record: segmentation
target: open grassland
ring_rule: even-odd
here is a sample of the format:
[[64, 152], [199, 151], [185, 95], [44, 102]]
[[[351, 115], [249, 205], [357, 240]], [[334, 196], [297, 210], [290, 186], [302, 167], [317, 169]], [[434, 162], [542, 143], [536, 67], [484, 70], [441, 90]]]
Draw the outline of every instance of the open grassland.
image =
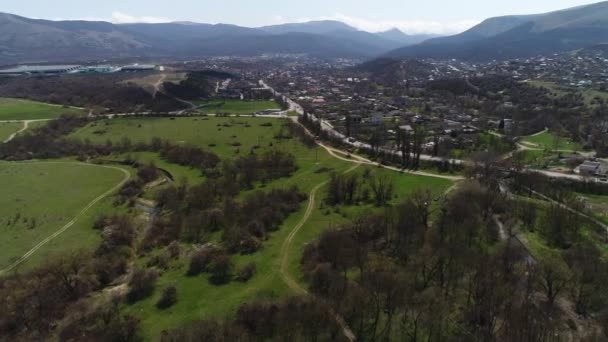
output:
[[100, 212], [98, 208], [109, 208], [112, 202], [101, 201], [81, 215], [81, 211], [91, 202], [117, 185], [125, 178], [125, 174], [119, 170], [68, 162], [33, 162], [31, 163], [0, 163], [0, 188], [3, 192], [0, 201], [0, 269], [4, 269], [42, 241], [76, 218], [75, 224], [51, 242], [45, 245], [28, 261], [28, 265], [33, 265], [38, 261], [42, 261], [50, 254], [65, 250], [92, 247], [98, 243], [98, 233], [92, 230], [92, 222]]
[[578, 88], [570, 86], [564, 86], [553, 82], [539, 81], [533, 80], [535, 81], [528, 81], [527, 83], [533, 86], [538, 87], [545, 88], [550, 91], [549, 95], [554, 98], [561, 97], [569, 93], [577, 93], [582, 95], [584, 99], [585, 104], [590, 106], [594, 106], [598, 104], [596, 99], [600, 99], [604, 101], [608, 101], [608, 92], [585, 88]]
[[234, 117], [228, 118], [206, 117], [194, 117], [190, 118], [119, 118], [94, 122], [72, 134], [72, 137], [87, 139], [97, 143], [103, 143], [107, 141], [118, 142], [125, 138], [129, 138], [134, 142], [150, 142], [153, 137], [158, 137], [179, 144], [196, 146], [213, 152], [223, 157], [237, 156], [247, 154], [253, 148], [258, 146], [262, 149], [272, 148], [278, 143], [274, 136], [281, 131], [284, 121], [270, 118]]
[[[256, 153], [276, 149], [291, 153], [297, 158], [298, 170], [290, 177], [276, 180], [265, 185], [259, 184], [253, 189], [242, 192], [239, 196], [242, 200], [254, 192], [296, 186], [302, 191], [309, 194], [318, 188], [312, 210], [307, 210], [310, 200], [303, 203], [298, 211], [285, 220], [280, 230], [269, 235], [261, 250], [251, 255], [235, 255], [233, 259], [236, 270], [251, 262], [257, 265], [257, 273], [247, 284], [234, 281], [222, 286], [211, 285], [208, 275], [186, 277], [189, 259], [185, 257], [171, 262], [170, 269], [160, 276], [153, 296], [132, 305], [122, 304], [123, 312], [133, 314], [141, 320], [146, 340], [157, 340], [163, 330], [174, 328], [192, 320], [233, 315], [240, 305], [259, 297], [278, 297], [295, 293], [293, 287], [287, 285], [285, 280], [286, 272], [301, 288], [305, 287], [299, 267], [299, 263], [304, 247], [324, 231], [365, 213], [384, 210], [367, 203], [356, 206], [342, 206], [338, 208], [328, 208], [322, 203], [326, 195], [326, 184], [332, 172], [341, 173], [348, 171], [362, 173], [367, 167], [373, 175], [393, 178], [396, 190], [393, 204], [400, 202], [416, 189], [429, 187], [437, 196], [454, 184], [448, 180], [410, 175], [370, 166], [361, 166], [332, 156], [320, 147], [308, 148], [296, 139], [278, 139], [274, 137], [289, 133], [283, 128], [284, 120], [276, 119], [242, 117], [228, 118], [123, 118], [96, 122], [74, 133], [73, 136], [102, 143], [108, 140], [118, 142], [127, 136], [135, 142], [148, 142], [155, 136], [177, 143], [193, 145], [215, 152], [223, 158], [229, 158], [249, 153], [257, 144]], [[171, 173], [175, 180], [185, 179], [192, 185], [204, 180], [199, 171], [165, 162], [156, 153], [131, 153], [127, 156], [142, 162], [152, 162]], [[166, 286], [176, 286], [178, 295], [178, 303], [166, 310], [160, 310], [155, 305]], [[157, 253], [161, 254], [164, 250], [156, 250], [151, 255], [137, 260], [137, 264], [144, 265]], [[213, 236], [210, 242], [219, 243], [220, 236]], [[117, 160], [124, 159], [127, 155], [110, 157]], [[152, 197], [155, 189], [151, 189], [145, 197]], [[301, 229], [295, 234], [291, 234], [298, 225]]]
[[63, 114], [70, 114], [83, 115], [84, 111], [79, 109], [71, 108], [66, 108], [62, 106], [43, 103], [34, 101], [8, 98], [0, 98], [0, 120], [23, 120], [46, 119], [52, 119], [57, 118]]
[[[257, 273], [247, 284], [234, 281], [222, 286], [211, 285], [208, 275], [193, 277], [186, 276], [188, 259], [173, 262], [171, 270], [160, 277], [154, 295], [150, 298], [131, 306], [125, 305], [123, 309], [141, 319], [146, 339], [154, 339], [164, 330], [179, 326], [192, 320], [233, 315], [240, 305], [260, 297], [274, 298], [296, 293], [293, 289], [287, 286], [282, 273], [282, 263], [286, 262], [287, 267], [286, 272], [297, 281], [300, 287], [305, 287], [299, 267], [299, 263], [304, 247], [326, 229], [335, 228], [349, 219], [370, 212], [384, 210], [370, 205], [342, 207], [338, 210], [326, 208], [322, 203], [326, 193], [325, 187], [321, 187], [317, 193], [311, 214], [307, 217], [308, 201], [302, 204], [300, 210], [289, 217], [283, 224], [280, 230], [270, 235], [263, 248], [253, 255], [236, 255], [233, 260], [237, 269], [251, 262], [257, 265]], [[303, 191], [308, 192], [327, 181], [331, 172], [361, 172], [365, 167], [352, 168], [357, 165], [335, 159], [323, 150], [301, 148], [296, 151], [300, 168], [292, 177], [275, 181], [265, 186], [264, 190], [287, 187], [297, 185]], [[436, 194], [440, 194], [452, 185], [450, 181], [398, 173], [382, 169], [371, 168], [376, 175], [394, 178], [396, 189], [396, 195], [393, 202], [398, 204], [416, 189], [428, 187]], [[160, 310], [154, 305], [160, 297], [162, 289], [167, 286], [176, 286], [179, 298], [176, 305], [166, 310]], [[298, 233], [293, 236], [289, 248], [285, 249], [285, 244], [293, 230], [300, 222], [305, 222]], [[143, 264], [147, 260], [139, 260]]]
[[532, 148], [536, 148], [549, 150], [570, 151], [582, 151], [583, 149], [581, 145], [573, 141], [569, 138], [556, 136], [554, 133], [549, 132], [545, 132], [539, 135], [524, 137], [522, 141], [523, 144]]
[[211, 101], [194, 101], [194, 103], [198, 109], [205, 113], [214, 114], [218, 113], [237, 114], [253, 114], [261, 111], [275, 109], [280, 109], [279, 105], [275, 101], [271, 100], [213, 100]]
[[17, 132], [23, 128], [23, 124], [21, 123], [14, 123], [12, 122], [8, 123], [4, 123], [0, 122], [0, 143], [1, 143], [7, 139], [13, 134]]

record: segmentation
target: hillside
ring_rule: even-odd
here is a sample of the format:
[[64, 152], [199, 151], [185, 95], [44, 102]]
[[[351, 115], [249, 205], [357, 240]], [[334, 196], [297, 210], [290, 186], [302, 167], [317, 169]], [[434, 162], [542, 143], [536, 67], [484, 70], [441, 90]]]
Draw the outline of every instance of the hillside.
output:
[[395, 50], [387, 55], [394, 57], [435, 58], [455, 58], [480, 61], [501, 60], [522, 57], [529, 57], [541, 54], [550, 54], [583, 48], [608, 42], [608, 2], [601, 2], [596, 4], [536, 15], [518, 16], [510, 16], [491, 18], [465, 32], [454, 36], [432, 39], [416, 45]]
[[388, 39], [382, 35], [358, 30], [340, 22], [330, 21], [279, 25], [260, 28], [250, 28], [224, 24], [217, 25], [182, 22], [151, 24], [123, 24], [117, 25], [106, 22], [76, 21], [55, 21], [31, 19], [10, 14], [1, 13], [0, 18], [0, 64], [43, 62], [54, 62], [68, 60], [89, 60], [140, 56], [155, 57], [187, 58], [224, 55], [248, 56], [266, 54], [304, 54], [325, 57], [344, 57], [367, 58], [383, 54], [403, 45], [403, 40]]

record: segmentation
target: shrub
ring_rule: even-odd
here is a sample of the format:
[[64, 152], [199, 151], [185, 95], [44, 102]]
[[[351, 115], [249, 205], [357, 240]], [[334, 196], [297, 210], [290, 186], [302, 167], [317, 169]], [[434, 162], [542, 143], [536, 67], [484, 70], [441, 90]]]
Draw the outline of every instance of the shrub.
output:
[[250, 280], [257, 272], [257, 267], [255, 263], [251, 262], [238, 271], [237, 276], [237, 280], [242, 282], [246, 282]]
[[149, 270], [135, 269], [131, 278], [129, 282], [129, 291], [127, 294], [127, 302], [134, 303], [148, 297], [153, 293], [155, 286], [156, 280], [158, 276], [157, 272], [153, 270]]
[[194, 276], [206, 271], [213, 257], [216, 252], [213, 248], [203, 248], [193, 253], [191, 257], [189, 268], [187, 274], [189, 276]]
[[232, 275], [233, 267], [234, 267], [230, 255], [224, 252], [214, 255], [213, 259], [209, 265], [209, 271], [212, 273], [211, 282], [217, 285], [222, 284], [229, 282]]
[[177, 291], [176, 287], [172, 286], [169, 286], [164, 289], [161, 297], [157, 303], [157, 307], [160, 309], [165, 309], [170, 307], [174, 305], [177, 301]]

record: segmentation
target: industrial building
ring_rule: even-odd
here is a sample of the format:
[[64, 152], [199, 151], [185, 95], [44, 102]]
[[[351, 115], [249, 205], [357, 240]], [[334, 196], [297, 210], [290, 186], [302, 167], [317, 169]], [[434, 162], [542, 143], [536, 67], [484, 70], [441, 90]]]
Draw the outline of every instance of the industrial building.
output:
[[148, 71], [152, 71], [157, 70], [157, 66], [155, 65], [142, 65], [137, 64], [129, 66], [125, 66], [121, 68], [121, 71], [126, 72], [135, 72]]
[[0, 75], [51, 75], [71, 73], [81, 73], [85, 74], [102, 73], [127, 72], [160, 71], [164, 70], [162, 66], [152, 65], [135, 64], [133, 65], [126, 66], [92, 65], [87, 66], [75, 65], [43, 65], [33, 66], [23, 65], [12, 68], [0, 70]]
[[23, 65], [13, 68], [0, 70], [0, 75], [13, 75], [36, 74], [61, 74], [65, 73], [72, 72], [80, 68], [80, 65], [42, 65], [34, 66]]

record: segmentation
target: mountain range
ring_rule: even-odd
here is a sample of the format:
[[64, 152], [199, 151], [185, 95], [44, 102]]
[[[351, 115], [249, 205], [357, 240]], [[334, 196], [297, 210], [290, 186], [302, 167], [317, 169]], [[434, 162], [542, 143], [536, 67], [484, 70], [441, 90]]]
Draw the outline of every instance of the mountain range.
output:
[[207, 24], [188, 22], [178, 22], [154, 24], [116, 24], [92, 21], [56, 21], [31, 19], [11, 14], [0, 13], [0, 64], [96, 60], [112, 58], [139, 57], [185, 59], [210, 56], [252, 56], [268, 54], [302, 54], [323, 57], [341, 57], [371, 59], [379, 56], [399, 59], [410, 58], [459, 59], [475, 61], [503, 60], [540, 55], [546, 55], [608, 43], [608, 0], [596, 4], [536, 15], [516, 15], [491, 18], [462, 33], [446, 37], [438, 37], [430, 35], [408, 35], [396, 29], [378, 33], [362, 31], [338, 21], [314, 21], [303, 23], [294, 23], [253, 28], [224, 24]]
[[538, 55], [546, 55], [585, 48], [600, 44], [608, 43], [608, 0], [595, 4], [542, 14], [498, 17], [487, 19], [480, 24], [460, 34], [452, 36], [430, 39], [418, 44], [401, 48], [391, 52], [386, 56], [402, 58], [422, 58], [449, 59], [453, 58], [476, 61], [502, 60], [531, 57]]
[[133, 57], [178, 57], [182, 58], [226, 55], [248, 56], [266, 54], [304, 54], [325, 57], [350, 57], [367, 58], [374, 57], [405, 45], [418, 43], [433, 36], [425, 35], [407, 35], [397, 29], [379, 33], [372, 33], [359, 30], [338, 21], [317, 21], [252, 28], [223, 24], [206, 24], [187, 22], [180, 22], [153, 24], [114, 24], [106, 22], [82, 21], [56, 21], [32, 19], [0, 12], [0, 64]]

